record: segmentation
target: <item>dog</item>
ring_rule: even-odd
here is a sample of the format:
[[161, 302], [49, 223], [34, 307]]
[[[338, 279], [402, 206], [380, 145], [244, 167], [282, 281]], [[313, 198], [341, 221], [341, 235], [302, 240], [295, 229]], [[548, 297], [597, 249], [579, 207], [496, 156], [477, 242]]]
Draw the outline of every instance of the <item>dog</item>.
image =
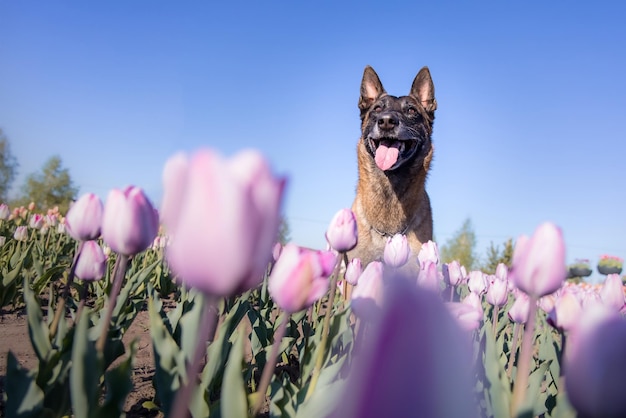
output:
[[415, 258], [424, 242], [432, 239], [433, 223], [430, 201], [425, 185], [434, 151], [431, 138], [437, 103], [434, 94], [434, 86], [428, 67], [423, 67], [414, 79], [409, 95], [397, 97], [387, 94], [377, 74], [372, 67], [366, 66], [363, 75], [358, 106], [360, 110], [361, 134], [357, 147], [358, 179], [355, 197], [352, 208], [357, 221], [358, 235], [358, 244], [348, 255], [349, 259], [360, 257], [363, 266], [374, 260], [382, 260], [385, 246], [388, 239], [397, 233], [406, 235], [414, 265], [408, 271], [417, 269]]

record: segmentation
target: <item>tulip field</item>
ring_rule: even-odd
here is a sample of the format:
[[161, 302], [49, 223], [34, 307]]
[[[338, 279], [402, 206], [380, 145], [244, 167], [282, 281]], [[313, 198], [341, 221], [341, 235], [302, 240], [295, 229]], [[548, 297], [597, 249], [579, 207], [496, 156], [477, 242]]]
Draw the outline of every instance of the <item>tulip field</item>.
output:
[[28, 346], [29, 359], [3, 351], [1, 416], [14, 417], [274, 417], [626, 417], [626, 390], [621, 386], [626, 370], [625, 295], [621, 277], [611, 273], [599, 286], [566, 282], [565, 247], [560, 228], [548, 222], [538, 226], [532, 235], [518, 237], [511, 267], [501, 264], [493, 275], [467, 270], [457, 262], [442, 263], [435, 242], [424, 243], [419, 254], [411, 254], [404, 235], [390, 237], [381, 259], [366, 266], [346, 256], [359, 239], [353, 212], [342, 208], [324, 231], [328, 247], [322, 250], [305, 249], [294, 243], [276, 243], [286, 179], [274, 175], [262, 155], [248, 150], [226, 159], [209, 149], [189, 155], [177, 154], [166, 162], [163, 172], [163, 200], [157, 209], [138, 186], [111, 191], [104, 202], [93, 193], [82, 194], [65, 215], [54, 209], [0, 205], [0, 329], [4, 339], [10, 318], [24, 318], [21, 339], [11, 343]]

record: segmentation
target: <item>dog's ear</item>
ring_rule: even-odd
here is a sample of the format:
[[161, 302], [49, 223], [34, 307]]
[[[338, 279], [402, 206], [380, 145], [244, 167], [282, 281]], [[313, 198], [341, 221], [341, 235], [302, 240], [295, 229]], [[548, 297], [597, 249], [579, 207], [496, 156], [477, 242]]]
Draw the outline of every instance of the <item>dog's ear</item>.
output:
[[385, 92], [381, 82], [377, 74], [372, 67], [368, 65], [365, 68], [361, 85], [359, 102], [358, 106], [361, 111], [361, 115], [362, 117], [376, 99]]
[[423, 67], [419, 72], [415, 78], [412, 85], [410, 95], [418, 99], [426, 111], [432, 114], [437, 108], [437, 103], [435, 98], [434, 85], [428, 67]]

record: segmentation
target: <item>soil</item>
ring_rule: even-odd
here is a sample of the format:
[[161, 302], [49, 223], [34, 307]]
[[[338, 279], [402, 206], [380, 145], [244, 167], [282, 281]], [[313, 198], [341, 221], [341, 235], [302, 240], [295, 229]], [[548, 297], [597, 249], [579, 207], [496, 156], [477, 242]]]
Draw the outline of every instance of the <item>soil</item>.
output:
[[[138, 350], [136, 355], [132, 378], [134, 389], [127, 398], [124, 409], [128, 418], [141, 417], [162, 417], [163, 415], [155, 410], [151, 411], [143, 407], [144, 402], [153, 401], [155, 393], [152, 383], [154, 368], [153, 352], [149, 328], [149, 319], [147, 310], [142, 310], [137, 316], [124, 336], [123, 341], [127, 347], [136, 338], [138, 342]], [[36, 367], [38, 361], [30, 342], [26, 314], [22, 309], [12, 311], [3, 311], [0, 315], [0, 416], [4, 416], [4, 384], [6, 373], [7, 355], [10, 350], [17, 358], [21, 366], [30, 369]]]

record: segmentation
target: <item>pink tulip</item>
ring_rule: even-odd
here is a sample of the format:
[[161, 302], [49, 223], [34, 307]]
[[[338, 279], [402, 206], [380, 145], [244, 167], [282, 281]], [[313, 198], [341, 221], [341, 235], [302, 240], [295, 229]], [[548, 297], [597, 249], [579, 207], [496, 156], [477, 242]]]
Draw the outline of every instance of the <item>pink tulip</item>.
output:
[[[363, 342], [355, 347], [355, 355], [344, 393], [339, 396], [341, 400], [329, 416], [333, 418], [356, 417], [362, 418], [419, 416], [428, 417], [467, 418], [476, 416], [477, 410], [472, 397], [473, 377], [470, 341], [446, 310], [441, 301], [407, 281], [391, 276], [382, 307], [378, 314], [379, 320], [364, 337]], [[362, 277], [357, 290], [364, 281]]]
[[507, 282], [495, 277], [497, 276], [492, 276], [491, 275], [492, 279], [486, 294], [486, 298], [487, 302], [494, 306], [503, 306], [507, 303], [508, 297], [508, 293]]
[[28, 211], [33, 212], [36, 207], [36, 206], [34, 202], [30, 202], [27, 207], [28, 209]]
[[8, 219], [11, 214], [11, 212], [8, 206], [4, 203], [3, 203], [1, 204], [0, 205], [0, 220], [4, 220]]
[[75, 273], [78, 278], [85, 280], [99, 280], [104, 276], [106, 267], [106, 258], [102, 249], [96, 241], [87, 241], [83, 243], [81, 252], [76, 265]]
[[342, 209], [336, 213], [331, 222], [326, 233], [326, 238], [331, 248], [339, 252], [346, 252], [351, 250], [356, 246], [358, 234], [356, 220], [354, 213], [349, 209]]
[[536, 299], [554, 292], [562, 286], [567, 274], [565, 262], [565, 246], [561, 230], [552, 223], [544, 223], [537, 228], [531, 238], [523, 236], [518, 239], [515, 247], [510, 275], [511, 279], [517, 288]]
[[396, 234], [392, 237], [388, 238], [384, 250], [384, 261], [386, 265], [394, 268], [398, 268], [406, 264], [409, 258], [410, 250], [406, 236], [401, 234]]
[[603, 303], [619, 312], [625, 304], [624, 289], [621, 278], [618, 274], [609, 274], [600, 290], [600, 296]]
[[126, 255], [136, 254], [148, 248], [152, 243], [158, 232], [158, 214], [141, 188], [130, 186], [123, 190], [114, 189], [110, 191], [104, 207], [102, 221], [102, 239], [115, 252]]
[[[272, 256], [272, 248], [277, 238], [280, 219], [280, 207], [285, 181], [273, 176], [265, 159], [257, 152], [249, 150], [241, 152], [227, 160], [211, 150], [200, 150], [191, 157], [187, 169], [177, 168], [174, 178], [165, 178], [163, 207], [168, 209], [163, 220], [168, 231], [172, 232], [172, 240], [167, 252], [167, 259], [171, 268], [187, 285], [217, 296], [230, 296], [254, 287], [262, 282], [264, 272]], [[177, 188], [185, 191], [180, 198], [171, 188]]]
[[464, 279], [460, 263], [456, 260], [442, 266], [442, 271], [444, 279], [446, 283], [452, 286], [456, 286], [461, 283]]
[[45, 222], [43, 215], [39, 214], [33, 214], [30, 219], [29, 226], [34, 229], [41, 229], [44, 225], [44, 220]]
[[165, 164], [163, 171], [162, 179], [164, 187], [164, 192], [160, 212], [160, 220], [168, 229], [167, 233], [171, 235], [175, 234], [174, 228], [180, 216], [180, 212], [182, 207], [181, 202], [185, 195], [186, 189], [188, 185], [187, 177], [189, 173], [189, 159], [186, 154], [179, 152], [168, 159]]
[[346, 268], [345, 279], [349, 284], [353, 285], [357, 285], [359, 277], [362, 273], [362, 264], [360, 258], [353, 258], [348, 264]]
[[547, 322], [552, 326], [562, 331], [568, 332], [577, 324], [581, 317], [582, 311], [581, 304], [577, 297], [568, 290], [564, 290], [555, 301], [554, 308], [547, 316]]
[[56, 227], [58, 223], [58, 215], [54, 214], [47, 214], [45, 217], [45, 224], [50, 227]]
[[445, 305], [452, 317], [456, 319], [459, 326], [466, 331], [473, 331], [478, 329], [483, 318], [484, 313], [482, 309], [477, 309], [474, 305], [469, 303], [447, 302]]
[[527, 322], [529, 311], [530, 305], [530, 300], [526, 294], [518, 291], [515, 296], [515, 300], [508, 312], [508, 315], [511, 320], [516, 323], [524, 324]]
[[581, 416], [592, 417], [626, 417], [626, 397], [624, 393], [623, 381], [626, 374], [626, 320], [611, 308], [600, 304], [594, 304], [588, 308], [571, 331], [565, 351], [565, 360], [564, 364], [566, 388], [569, 400]]
[[329, 285], [329, 281], [322, 265], [321, 253], [300, 248], [294, 244], [287, 244], [273, 268], [268, 281], [268, 290], [272, 298], [280, 308], [289, 313], [294, 313], [302, 310], [310, 306], [327, 292]]
[[378, 319], [379, 311], [382, 305], [383, 297], [383, 264], [377, 261], [373, 261], [368, 264], [360, 276], [358, 284], [354, 289], [351, 298], [351, 304], [352, 310], [357, 317], [368, 320], [374, 320]]
[[418, 259], [421, 266], [428, 261], [429, 261], [435, 264], [439, 264], [439, 253], [437, 244], [430, 240], [422, 244], [420, 251], [418, 254]]
[[99, 197], [93, 193], [87, 193], [80, 197], [70, 208], [67, 213], [65, 220], [66, 229], [73, 238], [80, 241], [96, 240], [100, 235], [103, 212], [103, 204]]
[[418, 275], [417, 282], [418, 286], [436, 293], [439, 293], [441, 289], [440, 286], [440, 281], [439, 274], [437, 270], [437, 266], [433, 261], [427, 260], [423, 263]]
[[468, 283], [468, 287], [470, 291], [479, 295], [485, 293], [488, 287], [488, 283], [484, 273], [476, 270], [469, 273]]
[[15, 231], [14, 234], [14, 239], [18, 241], [27, 241], [28, 237], [28, 231], [26, 226], [18, 226]]

